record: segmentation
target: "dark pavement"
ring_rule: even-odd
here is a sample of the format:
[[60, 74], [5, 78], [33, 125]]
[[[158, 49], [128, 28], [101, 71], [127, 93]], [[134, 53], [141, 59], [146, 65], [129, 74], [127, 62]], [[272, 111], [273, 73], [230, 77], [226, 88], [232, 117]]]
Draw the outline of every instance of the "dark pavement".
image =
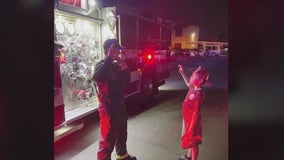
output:
[[[182, 120], [181, 109], [182, 103], [187, 91], [187, 89], [181, 77], [178, 72], [177, 67], [178, 63], [183, 64], [186, 70], [186, 73], [190, 73], [193, 69], [199, 65], [205, 66], [209, 70], [212, 87], [206, 89], [206, 100], [205, 105], [202, 109], [203, 137], [203, 143], [200, 147], [199, 160], [228, 160], [228, 102], [227, 61], [227, 57], [205, 58], [190, 60], [179, 60], [172, 64], [171, 78], [167, 79], [166, 84], [160, 87], [159, 94], [155, 96], [153, 100], [146, 102], [146, 107], [139, 106], [135, 97], [127, 101], [129, 118], [128, 123], [128, 140], [127, 144], [129, 153], [135, 155], [138, 160], [175, 160], [178, 155], [185, 154], [186, 150], [181, 149], [180, 144], [180, 140], [182, 125]], [[96, 160], [96, 154], [98, 147], [99, 123], [98, 114], [94, 113], [84, 119], [85, 123], [82, 129], [56, 142], [54, 146], [55, 160]]]

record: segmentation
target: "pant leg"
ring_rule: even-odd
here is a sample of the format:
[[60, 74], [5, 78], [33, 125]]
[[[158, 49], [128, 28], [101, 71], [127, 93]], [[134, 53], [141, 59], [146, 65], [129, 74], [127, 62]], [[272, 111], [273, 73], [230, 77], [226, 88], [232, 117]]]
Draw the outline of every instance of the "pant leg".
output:
[[125, 154], [127, 151], [126, 147], [127, 148], [126, 144], [127, 140], [127, 113], [125, 105], [124, 104], [121, 108], [120, 112], [119, 110], [120, 116], [119, 114], [118, 132], [118, 136], [115, 144], [116, 154], [121, 156]]
[[100, 134], [99, 145], [99, 149], [97, 153], [97, 160], [111, 160], [111, 154], [114, 148], [115, 141], [117, 136], [116, 133], [116, 125], [113, 123], [117, 120], [115, 120], [115, 116], [112, 113], [108, 112], [104, 109], [99, 111], [100, 121]]

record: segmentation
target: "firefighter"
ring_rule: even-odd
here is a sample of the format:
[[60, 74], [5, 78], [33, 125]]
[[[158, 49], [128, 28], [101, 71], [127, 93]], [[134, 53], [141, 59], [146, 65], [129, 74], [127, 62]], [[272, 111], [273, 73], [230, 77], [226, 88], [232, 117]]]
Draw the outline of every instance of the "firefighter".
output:
[[198, 67], [192, 74], [189, 79], [187, 76], [184, 72], [183, 67], [182, 65], [178, 65], [180, 74], [181, 74], [186, 84], [189, 88], [189, 89], [185, 98], [183, 102], [182, 110], [183, 120], [183, 130], [181, 140], [181, 147], [184, 149], [188, 149], [188, 151], [187, 155], [184, 155], [180, 157], [177, 158], [180, 160], [197, 160], [199, 149], [199, 145], [202, 144], [202, 133], [201, 112], [201, 108], [204, 103], [205, 99], [205, 93], [203, 89], [202, 88], [205, 84], [209, 86], [210, 86], [210, 84], [208, 80], [209, 79], [209, 75], [206, 69], [205, 69], [201, 66]]
[[124, 102], [125, 96], [123, 90], [125, 84], [130, 83], [130, 73], [126, 64], [120, 57], [121, 51], [123, 47], [119, 45], [117, 39], [108, 39], [104, 42], [103, 46], [105, 58], [101, 61], [95, 66], [94, 79], [95, 83], [98, 88], [98, 94], [99, 106], [98, 108], [100, 120], [100, 130], [99, 149], [97, 153], [97, 160], [111, 160], [111, 153], [115, 147], [116, 155], [116, 160], [136, 160], [136, 157], [128, 154], [126, 145], [127, 137], [127, 113], [126, 108]]

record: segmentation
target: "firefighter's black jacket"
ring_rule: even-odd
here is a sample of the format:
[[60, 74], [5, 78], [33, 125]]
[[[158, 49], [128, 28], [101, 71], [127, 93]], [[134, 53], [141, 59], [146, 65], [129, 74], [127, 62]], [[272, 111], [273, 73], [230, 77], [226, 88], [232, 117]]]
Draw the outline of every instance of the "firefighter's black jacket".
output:
[[100, 103], [99, 108], [100, 109], [104, 108], [108, 110], [115, 109], [115, 107], [119, 107], [124, 101], [125, 96], [124, 91], [124, 85], [130, 82], [130, 73], [128, 69], [122, 70], [120, 66], [109, 57], [106, 57], [105, 59], [96, 64], [95, 68], [94, 77], [93, 77], [98, 87], [98, 94], [99, 92], [98, 98]]

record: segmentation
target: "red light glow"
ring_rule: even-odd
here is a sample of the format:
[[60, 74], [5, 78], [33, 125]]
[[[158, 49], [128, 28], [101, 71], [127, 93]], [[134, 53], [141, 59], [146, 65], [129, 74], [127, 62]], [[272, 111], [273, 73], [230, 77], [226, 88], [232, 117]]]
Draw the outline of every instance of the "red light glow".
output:
[[154, 51], [151, 49], [147, 49], [143, 51], [143, 61], [149, 63], [153, 61], [154, 59]]
[[147, 60], [151, 60], [152, 59], [152, 55], [150, 54], [149, 54], [146, 56]]

